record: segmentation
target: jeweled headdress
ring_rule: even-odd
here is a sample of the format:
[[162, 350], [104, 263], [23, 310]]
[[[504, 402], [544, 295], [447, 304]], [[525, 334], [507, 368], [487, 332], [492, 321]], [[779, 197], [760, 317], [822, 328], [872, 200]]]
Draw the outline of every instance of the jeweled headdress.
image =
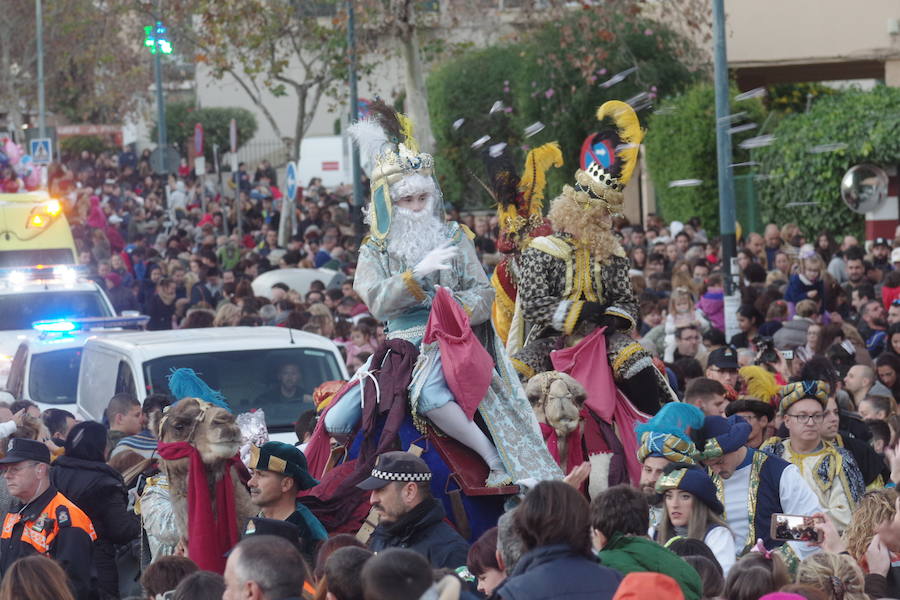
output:
[[599, 206], [606, 206], [611, 214], [621, 214], [624, 202], [624, 189], [633, 174], [644, 134], [635, 111], [627, 103], [619, 101], [609, 101], [600, 106], [596, 114], [598, 120], [602, 123], [608, 119], [613, 123], [613, 127], [606, 127], [588, 138], [582, 150], [583, 163], [575, 176], [576, 201], [584, 208], [593, 208]]
[[[433, 178], [434, 161], [430, 154], [419, 152], [418, 144], [412, 134], [412, 123], [408, 118], [387, 105], [381, 100], [377, 100], [370, 105], [370, 116], [350, 126], [347, 131], [356, 141], [364, 160], [371, 164], [371, 197], [368, 209], [368, 216], [371, 226], [371, 236], [377, 241], [383, 241], [390, 231], [392, 207], [391, 188], [408, 177], [413, 184], [404, 186], [404, 192], [424, 191], [437, 195], [437, 185]], [[422, 177], [410, 178], [411, 174]], [[434, 202], [439, 202], [440, 198], [436, 197]]]

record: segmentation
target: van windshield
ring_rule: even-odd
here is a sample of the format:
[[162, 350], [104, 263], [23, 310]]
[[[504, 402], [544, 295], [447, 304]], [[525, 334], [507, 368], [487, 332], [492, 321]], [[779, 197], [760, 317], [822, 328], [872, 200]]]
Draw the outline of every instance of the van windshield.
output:
[[82, 347], [34, 354], [31, 359], [28, 386], [30, 399], [37, 402], [51, 404], [76, 404], [76, 397], [78, 378], [81, 360]]
[[147, 361], [143, 365], [148, 394], [157, 393], [170, 394], [166, 378], [174, 368], [192, 368], [211, 388], [221, 391], [235, 414], [261, 408], [265, 413], [267, 425], [270, 431], [289, 431], [302, 413], [313, 408], [312, 392], [323, 382], [342, 378], [341, 370], [333, 354], [325, 350], [306, 348], [288, 348], [289, 349], [231, 351], [169, 356]]
[[32, 329], [33, 322], [42, 320], [114, 316], [103, 301], [99, 291], [75, 291], [69, 290], [64, 292], [40, 292], [0, 295], [0, 330], [19, 330]]

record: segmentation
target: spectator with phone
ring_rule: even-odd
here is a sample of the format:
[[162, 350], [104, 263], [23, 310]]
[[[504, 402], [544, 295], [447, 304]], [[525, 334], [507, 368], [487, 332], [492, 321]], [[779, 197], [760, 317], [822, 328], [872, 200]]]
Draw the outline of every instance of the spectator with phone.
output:
[[[782, 388], [779, 412], [789, 433], [789, 437], [785, 439], [775, 437], [768, 440], [761, 446], [760, 450], [784, 459], [797, 466], [810, 488], [814, 490], [821, 505], [832, 518], [839, 530], [843, 530], [850, 524], [855, 506], [865, 491], [865, 483], [861, 472], [851, 453], [843, 448], [836, 447], [822, 438], [821, 430], [829, 393], [829, 385], [823, 381], [814, 380], [791, 383]], [[797, 514], [806, 514], [805, 510]]]
[[701, 460], [713, 475], [713, 479], [721, 490], [727, 523], [732, 533], [738, 554], [743, 554], [755, 546], [760, 539], [766, 549], [791, 561], [807, 556], [817, 550], [799, 542], [781, 542], [773, 539], [770, 534], [771, 516], [776, 513], [809, 514], [822, 511], [818, 499], [796, 466], [776, 456], [746, 446], [752, 427], [741, 417], [735, 415], [728, 418], [713, 416], [707, 417], [699, 434], [698, 446], [701, 450]]
[[732, 533], [723, 517], [724, 507], [717, 497], [715, 485], [707, 473], [699, 466], [674, 463], [666, 467], [666, 472], [656, 484], [656, 491], [663, 495], [666, 513], [656, 533], [656, 541], [664, 546], [674, 537], [685, 537], [703, 540], [713, 552], [725, 576], [737, 558]]

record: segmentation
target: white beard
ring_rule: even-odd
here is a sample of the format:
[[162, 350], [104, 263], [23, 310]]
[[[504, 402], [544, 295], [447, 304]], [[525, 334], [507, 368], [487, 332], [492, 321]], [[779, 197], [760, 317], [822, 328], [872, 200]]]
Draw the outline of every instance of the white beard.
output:
[[388, 253], [404, 262], [407, 267], [411, 268], [418, 264], [427, 253], [447, 242], [446, 227], [433, 213], [430, 202], [423, 210], [416, 212], [395, 206], [393, 210], [390, 231], [387, 245]]

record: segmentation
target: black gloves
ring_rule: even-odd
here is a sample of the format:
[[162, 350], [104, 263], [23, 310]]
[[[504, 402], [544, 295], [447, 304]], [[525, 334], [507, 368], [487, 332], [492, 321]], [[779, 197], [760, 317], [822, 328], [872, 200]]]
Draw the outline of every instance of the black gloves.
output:
[[627, 325], [621, 317], [605, 314], [606, 306], [600, 302], [585, 301], [579, 317], [579, 322], [587, 322], [592, 323], [600, 327], [607, 326], [606, 334], [609, 335], [621, 330], [627, 329]]

